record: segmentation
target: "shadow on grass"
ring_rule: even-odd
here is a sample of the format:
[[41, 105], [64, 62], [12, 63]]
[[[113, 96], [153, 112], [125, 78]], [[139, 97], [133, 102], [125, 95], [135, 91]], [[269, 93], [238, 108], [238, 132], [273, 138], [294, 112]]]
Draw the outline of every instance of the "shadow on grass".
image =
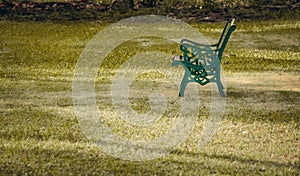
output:
[[[179, 175], [180, 173], [184, 175], [223, 174], [244, 174], [246, 175], [255, 173], [262, 174], [271, 175], [277, 172], [296, 174], [300, 172], [299, 165], [292, 163], [261, 160], [239, 155], [225, 154], [209, 154], [201, 152], [198, 153], [176, 150], [166, 157], [144, 162], [133, 162], [117, 159], [103, 154], [100, 148], [91, 146], [81, 133], [80, 128], [74, 115], [72, 109], [72, 101], [70, 96], [63, 94], [68, 92], [70, 83], [66, 83], [59, 81], [45, 81], [38, 91], [35, 87], [41, 85], [34, 85], [33, 95], [26, 94], [22, 97], [18, 96], [28, 91], [15, 88], [14, 93], [10, 96], [6, 95], [2, 97], [8, 102], [3, 103], [3, 111], [0, 117], [0, 154], [1, 158], [0, 163], [0, 173], [7, 175], [22, 175], [26, 173], [30, 175], [34, 175], [44, 173], [59, 175], [66, 173], [70, 173], [87, 175], [118, 175], [123, 174], [146, 175]], [[239, 117], [245, 121], [249, 119], [263, 121], [297, 123], [299, 127], [299, 101], [300, 93], [291, 91], [268, 91], [229, 89], [227, 103], [233, 108], [239, 104], [239, 109], [233, 109], [232, 118]], [[278, 109], [270, 107], [268, 103], [276, 104], [283, 108]], [[53, 91], [51, 94], [47, 93], [43, 96], [42, 95], [49, 90]], [[58, 89], [58, 83], [64, 84]], [[24, 141], [23, 145], [18, 145], [20, 141]], [[13, 90], [2, 89], [8, 92]], [[60, 145], [57, 145], [57, 143], [64, 143]], [[258, 103], [259, 108], [255, 107]]]
[[[144, 175], [177, 175], [181, 174], [186, 175], [221, 174], [270, 174], [281, 173], [298, 174], [300, 169], [298, 164], [288, 163], [256, 159], [240, 155], [224, 154], [209, 154], [202, 152], [189, 152], [180, 150], [176, 150], [166, 157], [144, 162], [133, 162], [117, 159], [102, 153], [100, 148], [90, 145], [83, 136], [78, 134], [80, 130], [73, 117], [66, 117], [50, 111], [46, 111], [36, 108], [32, 108], [27, 110], [11, 112], [12, 117], [21, 112], [22, 116], [17, 119], [10, 118], [6, 124], [12, 127], [2, 126], [1, 139], [4, 145], [0, 145], [0, 152], [1, 156], [0, 167], [0, 172], [4, 174], [11, 174], [22, 175], [26, 173], [32, 175], [45, 173], [50, 174], [55, 174], [70, 173], [88, 175], [119, 175], [123, 174]], [[236, 97], [242, 98], [250, 95], [248, 94], [237, 93]], [[26, 141], [26, 145], [18, 145], [18, 141]], [[13, 146], [8, 145], [5, 141], [9, 141]], [[233, 97], [233, 92], [228, 95]], [[280, 93], [283, 97], [286, 93]], [[285, 114], [281, 114], [282, 119]], [[66, 147], [63, 143], [67, 143]], [[300, 94], [296, 93], [297, 97]]]
[[[232, 167], [232, 171], [234, 172], [247, 174], [260, 173], [266, 172], [268, 170], [275, 170], [279, 173], [280, 169], [282, 171], [284, 170], [289, 171], [293, 170], [296, 173], [300, 171], [300, 166], [296, 163], [292, 163], [288, 162], [288, 163], [272, 161], [268, 161], [262, 158], [261, 160], [248, 157], [244, 156], [238, 156], [230, 154], [209, 154], [202, 152], [197, 153], [193, 152], [189, 152], [180, 150], [176, 150], [172, 152], [176, 154], [185, 158], [199, 158], [199, 161], [204, 160], [212, 160], [210, 161], [216, 160], [219, 162], [227, 162], [232, 163], [230, 167]], [[198, 165], [201, 163], [194, 161], [190, 162], [189, 163], [189, 164], [194, 165]], [[223, 173], [229, 173], [224, 170], [225, 172]], [[294, 172], [290, 172], [291, 175]]]
[[[0, 116], [0, 129], [2, 129], [0, 132], [1, 137], [5, 139], [15, 139], [19, 140], [28, 138], [29, 137], [38, 139], [47, 140], [54, 138], [61, 140], [69, 140], [72, 142], [82, 139], [81, 131], [74, 113], [71, 94], [69, 91], [57, 92], [38, 92], [37, 94], [28, 92], [32, 94], [24, 95], [27, 90], [18, 90], [16, 89], [13, 94], [2, 97], [5, 101], [5, 103], [1, 102], [2, 110], [2, 116]], [[228, 120], [247, 122], [259, 121], [277, 123], [292, 123], [296, 125], [295, 128], [300, 127], [300, 111], [299, 106], [300, 92], [286, 91], [263, 91], [251, 90], [229, 89], [227, 93], [227, 113], [224, 117]], [[55, 84], [47, 81], [47, 89], [53, 91], [57, 90], [57, 81]], [[106, 101], [110, 100], [106, 98], [104, 99], [99, 99], [100, 107], [102, 104], [109, 105]], [[63, 85], [61, 89], [66, 90], [67, 85]], [[13, 91], [11, 89], [6, 91]]]
[[63, 146], [57, 147], [57, 149], [47, 149], [40, 144], [30, 148], [21, 147], [11, 148], [1, 146], [1, 150], [4, 154], [0, 163], [0, 171], [4, 174], [52, 174], [68, 174], [109, 175], [131, 174], [138, 175], [176, 175], [180, 174], [187, 175], [212, 174], [271, 174], [279, 173], [286, 174], [297, 174], [300, 170], [299, 165], [288, 163], [284, 163], [247, 158], [242, 156], [210, 154], [189, 152], [178, 150], [163, 158], [159, 158], [151, 161], [135, 162], [122, 160], [103, 154], [98, 148], [92, 147], [80, 147], [76, 146], [71, 149]]
[[282, 91], [248, 90], [232, 89], [232, 88], [227, 91], [227, 106], [228, 111], [227, 118], [231, 119], [237, 119], [249, 121], [265, 121], [279, 123], [287, 122], [289, 123], [291, 122], [299, 124], [300, 122], [300, 111], [299, 107], [300, 103], [300, 92], [292, 91]]

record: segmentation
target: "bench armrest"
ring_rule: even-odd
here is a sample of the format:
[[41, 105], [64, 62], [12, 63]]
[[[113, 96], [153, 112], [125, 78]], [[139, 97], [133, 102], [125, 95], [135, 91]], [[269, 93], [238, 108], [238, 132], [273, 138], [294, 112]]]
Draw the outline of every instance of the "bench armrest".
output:
[[217, 47], [217, 44], [213, 44], [211, 45], [198, 43], [187, 39], [183, 39], [180, 41], [180, 45], [187, 44], [188, 44], [195, 47]]
[[184, 52], [188, 52], [193, 53], [196, 55], [200, 53], [201, 52], [214, 52], [218, 51], [218, 49], [210, 45], [195, 45], [197, 46], [188, 44], [184, 43], [186, 44], [181, 44], [180, 46], [180, 50]]
[[183, 55], [182, 57], [184, 62], [190, 62], [191, 64], [195, 64], [197, 65], [201, 64], [198, 62], [201, 62], [205, 68], [205, 69], [208, 68], [209, 69], [215, 65], [220, 63], [220, 59], [218, 57], [218, 49], [214, 49], [209, 45], [204, 46], [200, 47], [193, 46], [189, 44], [182, 44], [181, 46], [180, 44], [180, 49], [183, 53]]

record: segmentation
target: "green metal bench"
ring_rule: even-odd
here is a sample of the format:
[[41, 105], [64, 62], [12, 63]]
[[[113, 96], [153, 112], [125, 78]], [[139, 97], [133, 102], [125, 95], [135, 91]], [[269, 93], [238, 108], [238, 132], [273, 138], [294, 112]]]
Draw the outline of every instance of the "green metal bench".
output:
[[182, 65], [185, 69], [185, 73], [181, 83], [179, 95], [180, 97], [184, 97], [185, 88], [189, 82], [196, 82], [202, 85], [206, 85], [207, 83], [214, 82], [218, 85], [219, 92], [222, 97], [225, 97], [224, 88], [221, 82], [220, 73], [220, 67], [222, 56], [228, 41], [232, 33], [236, 28], [234, 24], [235, 19], [230, 20], [232, 21], [226, 23], [223, 31], [218, 43], [211, 45], [206, 45], [194, 42], [190, 40], [186, 39], [182, 39], [180, 42], [180, 49], [184, 54], [180, 56], [175, 56], [173, 59], [172, 66]]

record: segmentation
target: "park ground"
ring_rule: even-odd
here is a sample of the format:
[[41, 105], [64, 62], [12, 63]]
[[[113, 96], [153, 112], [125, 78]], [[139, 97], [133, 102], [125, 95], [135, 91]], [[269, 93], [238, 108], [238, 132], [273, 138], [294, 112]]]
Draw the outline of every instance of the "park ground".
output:
[[[87, 21], [42, 22], [0, 20], [1, 33], [0, 38], [0, 156], [0, 175], [123, 175], [299, 175], [300, 171], [300, 115], [300, 42], [300, 20], [275, 20], [256, 22], [245, 22], [237, 20], [237, 29], [233, 34], [226, 49], [222, 63], [227, 90], [226, 111], [222, 119], [222, 123], [212, 140], [203, 148], [196, 147], [200, 137], [202, 126], [201, 120], [207, 118], [209, 112], [209, 100], [210, 94], [209, 87], [199, 87], [204, 98], [206, 97], [208, 101], [201, 104], [201, 115], [197, 118], [198, 122], [189, 139], [178, 146], [168, 155], [149, 161], [135, 162], [118, 159], [104, 153], [99, 147], [88, 140], [83, 134], [73, 110], [72, 93], [72, 82], [76, 63], [87, 42], [96, 34], [109, 25], [108, 23]], [[111, 80], [111, 76], [120, 63], [114, 58], [127, 57], [124, 50], [136, 45], [124, 45], [117, 49], [110, 57], [106, 72], [112, 74], [99, 75], [97, 91], [109, 91]], [[216, 41], [222, 30], [224, 22], [190, 24], [197, 29], [212, 42]], [[106, 95], [97, 94], [98, 105], [104, 110], [111, 106], [111, 101]], [[147, 99], [132, 99], [135, 109], [142, 112], [147, 110]], [[163, 44], [158, 42], [160, 48], [164, 48], [174, 54], [180, 53], [178, 45]], [[116, 122], [113, 128], [121, 135], [125, 128]], [[148, 48], [154, 50], [159, 46], [154, 42], [149, 42]], [[137, 46], [144, 50], [145, 46]]]

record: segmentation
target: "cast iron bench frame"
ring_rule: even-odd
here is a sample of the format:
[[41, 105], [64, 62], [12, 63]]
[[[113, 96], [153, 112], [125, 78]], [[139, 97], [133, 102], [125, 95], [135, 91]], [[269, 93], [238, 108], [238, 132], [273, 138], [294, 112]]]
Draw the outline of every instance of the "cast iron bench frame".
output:
[[220, 71], [220, 66], [223, 54], [229, 39], [232, 33], [236, 29], [236, 25], [234, 23], [235, 19], [233, 18], [231, 21], [227, 22], [220, 37], [218, 42], [212, 45], [208, 45], [197, 43], [187, 39], [182, 39], [180, 42], [180, 49], [184, 54], [180, 56], [175, 56], [173, 59], [172, 66], [182, 65], [185, 69], [185, 73], [181, 83], [180, 88], [179, 96], [183, 98], [186, 87], [189, 82], [196, 82], [202, 85], [206, 85], [207, 83], [214, 82], [217, 84], [219, 92], [222, 97], [225, 97], [224, 88], [221, 82]]

